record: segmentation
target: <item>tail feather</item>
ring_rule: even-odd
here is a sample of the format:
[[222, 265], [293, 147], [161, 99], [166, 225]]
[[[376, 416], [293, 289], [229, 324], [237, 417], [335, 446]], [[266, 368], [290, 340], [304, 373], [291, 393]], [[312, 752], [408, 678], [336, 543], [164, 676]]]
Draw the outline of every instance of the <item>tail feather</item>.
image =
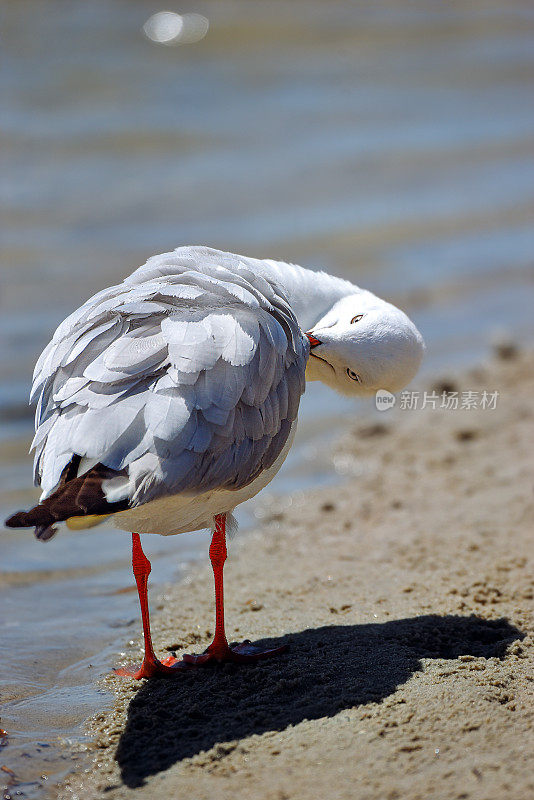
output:
[[36, 526], [34, 531], [35, 537], [41, 541], [47, 541], [51, 539], [57, 532], [57, 528], [53, 526], [43, 526]]
[[[103, 481], [121, 474], [101, 464], [96, 465], [81, 476], [76, 476], [72, 461], [64, 469], [58, 487], [52, 494], [30, 510], [17, 512], [5, 521], [6, 527], [15, 528], [35, 527], [35, 536], [42, 541], [48, 541], [56, 532], [55, 523], [67, 520], [72, 517], [82, 517], [98, 515], [110, 515], [129, 507], [128, 499], [108, 503], [102, 487]], [[78, 465], [80, 456], [74, 456]]]
[[38, 505], [28, 511], [20, 511], [14, 514], [6, 520], [5, 525], [8, 527], [32, 527], [40, 525], [50, 525], [57, 521], [55, 516], [43, 505]]
[[48, 541], [55, 534], [57, 530], [54, 526], [56, 519], [44, 505], [38, 505], [28, 511], [20, 511], [14, 514], [5, 521], [6, 527], [15, 528], [20, 528], [35, 527], [35, 536], [42, 541]]

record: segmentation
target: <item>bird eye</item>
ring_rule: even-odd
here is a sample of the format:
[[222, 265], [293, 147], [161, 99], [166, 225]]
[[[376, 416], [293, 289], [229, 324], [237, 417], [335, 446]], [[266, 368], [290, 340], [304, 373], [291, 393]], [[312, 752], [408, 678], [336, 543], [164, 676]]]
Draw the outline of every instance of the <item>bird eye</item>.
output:
[[349, 378], [354, 381], [361, 383], [361, 379], [360, 376], [349, 368], [347, 368], [346, 372]]
[[363, 318], [364, 314], [358, 314], [351, 319], [351, 324], [358, 322]]

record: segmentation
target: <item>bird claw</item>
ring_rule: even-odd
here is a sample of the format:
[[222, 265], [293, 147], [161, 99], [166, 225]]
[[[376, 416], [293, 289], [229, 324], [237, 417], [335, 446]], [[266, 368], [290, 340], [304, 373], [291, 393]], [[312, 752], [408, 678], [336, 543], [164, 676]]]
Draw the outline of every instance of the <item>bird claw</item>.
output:
[[264, 650], [252, 644], [249, 639], [239, 644], [232, 646], [208, 647], [204, 653], [198, 654], [184, 654], [182, 660], [170, 655], [161, 661], [157, 659], [152, 660], [144, 660], [140, 666], [127, 666], [113, 670], [115, 675], [122, 677], [128, 677], [138, 680], [145, 678], [172, 676], [185, 669], [190, 669], [210, 664], [227, 663], [251, 663], [287, 652], [289, 648], [288, 644], [279, 647]]
[[188, 668], [184, 662], [170, 656], [161, 661], [155, 659], [152, 661], [145, 659], [139, 667], [131, 665], [120, 668], [114, 668], [114, 674], [121, 677], [129, 677], [137, 680], [159, 676], [168, 676], [175, 675], [181, 669]]

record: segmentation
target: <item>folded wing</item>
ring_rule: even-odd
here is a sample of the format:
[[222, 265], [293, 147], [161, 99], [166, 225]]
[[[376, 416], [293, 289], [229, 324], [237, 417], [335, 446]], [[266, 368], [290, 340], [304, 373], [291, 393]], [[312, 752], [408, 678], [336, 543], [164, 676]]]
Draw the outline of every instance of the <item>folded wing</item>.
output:
[[240, 489], [272, 465], [284, 447], [303, 392], [307, 344], [279, 287], [255, 275], [251, 264], [234, 256], [200, 248], [186, 248], [154, 258], [120, 285], [97, 294], [61, 324], [36, 366], [32, 396], [39, 398], [36, 415], [35, 480], [42, 488], [41, 506], [55, 504], [57, 519], [87, 513], [107, 513], [181, 491], [195, 493], [217, 488]]

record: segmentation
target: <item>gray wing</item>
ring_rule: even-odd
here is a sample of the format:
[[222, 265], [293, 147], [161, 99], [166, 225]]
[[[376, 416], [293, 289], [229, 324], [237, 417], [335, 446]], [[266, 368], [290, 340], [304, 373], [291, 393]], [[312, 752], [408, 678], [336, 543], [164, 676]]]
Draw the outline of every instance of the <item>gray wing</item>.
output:
[[74, 455], [79, 456], [78, 476], [99, 464], [118, 474], [116, 478], [107, 478], [104, 490], [109, 502], [136, 505], [169, 494], [221, 488], [239, 489], [272, 465], [284, 447], [303, 392], [308, 345], [279, 287], [255, 275], [250, 266], [229, 255], [195, 248], [155, 257], [122, 284], [95, 295], [61, 325], [36, 365], [32, 395], [40, 397], [36, 413], [35, 476], [45, 498], [55, 490]]

